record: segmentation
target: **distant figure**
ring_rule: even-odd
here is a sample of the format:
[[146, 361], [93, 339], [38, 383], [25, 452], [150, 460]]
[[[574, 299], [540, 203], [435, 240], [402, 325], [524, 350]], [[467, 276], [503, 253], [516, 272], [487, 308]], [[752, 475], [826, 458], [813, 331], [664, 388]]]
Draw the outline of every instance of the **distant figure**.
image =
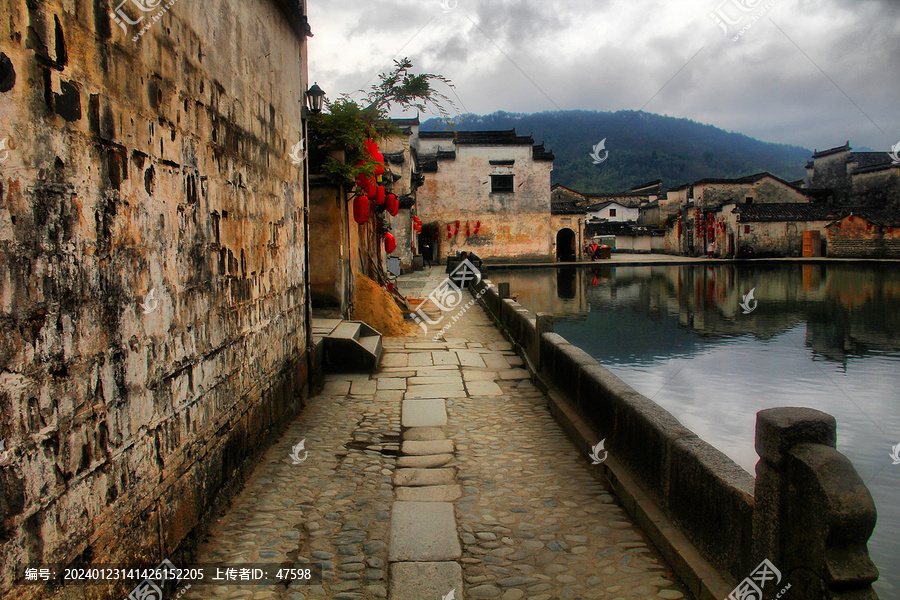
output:
[[431, 261], [432, 259], [432, 251], [431, 246], [427, 243], [425, 243], [422, 248], [422, 253], [424, 262], [426, 266], [431, 267], [432, 265]]
[[707, 257], [709, 258], [713, 258], [714, 252], [714, 243], [710, 242], [707, 246]]
[[600, 247], [596, 243], [592, 241], [586, 248], [585, 253], [590, 257], [591, 261], [593, 261], [599, 258]]

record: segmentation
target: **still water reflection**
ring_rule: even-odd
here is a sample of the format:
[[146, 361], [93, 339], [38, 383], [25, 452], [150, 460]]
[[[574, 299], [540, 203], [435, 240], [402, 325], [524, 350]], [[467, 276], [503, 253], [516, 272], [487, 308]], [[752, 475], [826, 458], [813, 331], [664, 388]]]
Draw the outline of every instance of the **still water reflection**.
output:
[[[631, 386], [660, 404], [688, 427], [753, 474], [757, 457], [754, 448], [755, 415], [759, 410], [780, 406], [810, 406], [836, 416], [838, 424], [838, 449], [849, 457], [873, 494], [878, 510], [878, 524], [868, 547], [882, 574], [876, 588], [881, 598], [900, 598], [900, 501], [900, 465], [891, 465], [890, 448], [900, 442], [900, 268], [864, 265], [789, 265], [660, 266], [489, 272], [492, 282], [510, 281], [512, 294], [529, 310], [554, 313], [556, 331], [589, 353]], [[745, 315], [741, 300], [752, 288], [758, 305]]]

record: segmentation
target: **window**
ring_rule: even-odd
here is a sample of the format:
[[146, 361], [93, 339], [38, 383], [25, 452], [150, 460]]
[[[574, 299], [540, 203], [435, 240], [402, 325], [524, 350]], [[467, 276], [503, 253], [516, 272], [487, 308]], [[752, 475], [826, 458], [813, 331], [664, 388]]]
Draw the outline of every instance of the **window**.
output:
[[612, 217], [616, 217], [616, 209], [609, 209], [609, 216]]
[[744, 225], [744, 232], [745, 234], [749, 234], [750, 232], [750, 226], [748, 225]]
[[753, 204], [754, 199], [751, 197], [746, 197], [745, 200], [745, 204]]
[[514, 175], [491, 175], [491, 193], [509, 193], [514, 192]]

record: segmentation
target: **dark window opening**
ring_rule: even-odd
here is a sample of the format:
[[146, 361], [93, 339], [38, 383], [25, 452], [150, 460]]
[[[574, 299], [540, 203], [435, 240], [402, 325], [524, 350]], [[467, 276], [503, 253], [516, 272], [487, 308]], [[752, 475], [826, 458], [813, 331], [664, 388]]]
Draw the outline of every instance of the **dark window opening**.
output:
[[616, 217], [617, 213], [616, 214], [616, 209], [609, 209], [609, 216], [612, 217]]
[[750, 227], [749, 225], [745, 225], [744, 228], [744, 232], [745, 234], [749, 234], [750, 232]]
[[514, 192], [514, 175], [491, 175], [491, 193], [505, 193]]
[[753, 198], [751, 197], [746, 197], [745, 200], [745, 204], [753, 204]]

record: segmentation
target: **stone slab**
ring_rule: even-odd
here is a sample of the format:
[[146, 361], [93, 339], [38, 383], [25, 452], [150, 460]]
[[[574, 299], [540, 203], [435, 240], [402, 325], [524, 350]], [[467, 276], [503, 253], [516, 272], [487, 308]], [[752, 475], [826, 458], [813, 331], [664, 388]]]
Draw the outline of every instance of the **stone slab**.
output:
[[444, 399], [407, 399], [402, 402], [401, 422], [402, 426], [411, 428], [418, 427], [444, 427], [447, 423], [447, 413]]
[[377, 390], [406, 390], [406, 379], [389, 377], [377, 378]]
[[456, 473], [456, 468], [452, 467], [446, 468], [400, 468], [395, 470], [392, 477], [393, 484], [396, 486], [419, 487], [424, 486], [451, 485], [455, 483]]
[[[449, 502], [419, 502], [395, 501], [392, 507], [389, 562], [409, 562], [452, 561], [461, 557], [461, 547], [459, 542], [453, 504]], [[405, 598], [425, 598], [425, 596], [410, 595]]]
[[403, 434], [404, 440], [411, 441], [420, 441], [443, 440], [447, 439], [447, 435], [442, 428], [434, 427], [419, 427], [406, 430]]
[[457, 355], [461, 366], [468, 367], [483, 368], [486, 366], [479, 353], [464, 351], [457, 351]]
[[502, 389], [495, 383], [491, 381], [474, 381], [465, 383], [469, 396], [499, 396], [503, 395]]
[[453, 398], [461, 398], [467, 396], [461, 383], [450, 385], [410, 385], [407, 390], [405, 397], [409, 399], [432, 399], [436, 397]]
[[492, 353], [488, 354], [482, 354], [481, 357], [488, 368], [498, 370], [507, 370], [511, 368], [511, 366], [506, 357], [498, 353]]
[[494, 371], [483, 371], [465, 370], [463, 373], [463, 377], [466, 382], [475, 381], [493, 381], [499, 378], [498, 373]]
[[412, 367], [419, 366], [429, 366], [433, 365], [432, 358], [432, 354], [429, 352], [416, 352], [408, 355], [408, 366]]
[[426, 376], [418, 376], [409, 378], [408, 385], [441, 385], [460, 386], [463, 381], [458, 371], [445, 371], [446, 375], [439, 375], [440, 370]]
[[350, 390], [351, 395], [370, 395], [375, 394], [377, 390], [376, 385], [376, 381], [368, 380], [357, 380], [352, 382]]
[[441, 467], [452, 461], [454, 457], [450, 454], [441, 454], [439, 455], [411, 456], [402, 456], [397, 458], [396, 466], [399, 468], [432, 468]]
[[452, 440], [436, 440], [432, 441], [405, 441], [402, 443], [401, 450], [404, 455], [411, 455], [418, 456], [438, 454], [452, 454], [454, 451], [454, 444]]
[[462, 491], [461, 486], [457, 484], [451, 485], [439, 485], [419, 487], [395, 487], [396, 499], [400, 501], [429, 502], [452, 502], [462, 497]]
[[509, 369], [511, 370], [501, 371], [498, 374], [501, 380], [506, 380], [530, 379], [530, 374], [528, 370], [524, 369]]
[[408, 363], [409, 355], [405, 353], [389, 352], [385, 352], [380, 363], [382, 367], [407, 367]]
[[402, 562], [392, 564], [390, 570], [390, 585], [389, 600], [407, 600], [420, 599], [437, 600], [448, 597], [451, 591], [455, 592], [452, 596], [457, 600], [463, 600], [463, 593], [464, 589], [461, 565], [455, 562]]
[[432, 352], [433, 362], [434, 365], [458, 365], [459, 363], [456, 352], [444, 351], [446, 352]]

